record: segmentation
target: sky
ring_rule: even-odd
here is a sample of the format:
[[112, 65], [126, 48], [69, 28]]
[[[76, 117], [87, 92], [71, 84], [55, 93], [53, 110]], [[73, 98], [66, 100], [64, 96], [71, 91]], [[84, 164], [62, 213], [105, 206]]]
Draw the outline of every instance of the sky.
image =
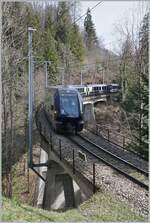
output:
[[[146, 7], [144, 1], [102, 1], [103, 2], [96, 7], [96, 8], [91, 11], [92, 18], [95, 25], [97, 36], [101, 38], [102, 39], [105, 46], [107, 48], [113, 51], [117, 48], [118, 41], [116, 41], [120, 38], [116, 31], [115, 26], [116, 23], [124, 24], [125, 18], [129, 21], [130, 25], [132, 23], [133, 15], [134, 13], [134, 18], [135, 16], [139, 24], [139, 22], [143, 16]], [[80, 12], [82, 16], [85, 12], [86, 12], [88, 7], [91, 8], [96, 5], [99, 1], [80, 1], [81, 12]], [[79, 21], [79, 24], [82, 28], [83, 24], [84, 18]]]

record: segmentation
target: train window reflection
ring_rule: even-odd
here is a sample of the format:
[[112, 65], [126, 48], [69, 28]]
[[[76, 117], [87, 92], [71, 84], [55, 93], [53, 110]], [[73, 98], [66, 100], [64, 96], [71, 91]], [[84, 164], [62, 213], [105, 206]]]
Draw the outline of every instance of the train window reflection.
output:
[[77, 95], [69, 94], [64, 94], [60, 96], [60, 110], [62, 115], [77, 117], [79, 114], [79, 108]]

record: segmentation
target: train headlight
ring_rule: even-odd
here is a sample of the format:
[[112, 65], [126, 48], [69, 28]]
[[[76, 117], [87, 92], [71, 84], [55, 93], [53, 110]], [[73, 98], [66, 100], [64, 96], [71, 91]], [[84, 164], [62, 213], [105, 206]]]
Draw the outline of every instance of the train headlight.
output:
[[57, 111], [55, 109], [54, 113], [54, 117], [56, 120], [57, 116]]

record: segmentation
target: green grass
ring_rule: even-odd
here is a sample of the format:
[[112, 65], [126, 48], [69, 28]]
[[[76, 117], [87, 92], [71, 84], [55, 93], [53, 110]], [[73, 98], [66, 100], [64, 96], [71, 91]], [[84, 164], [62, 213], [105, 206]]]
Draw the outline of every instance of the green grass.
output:
[[46, 211], [42, 209], [36, 208], [31, 207], [23, 204], [19, 204], [18, 202], [4, 198], [3, 201], [2, 222], [3, 221], [76, 221], [83, 221], [87, 219], [79, 213], [76, 209], [69, 210], [65, 212], [59, 212], [59, 213], [52, 211]]
[[[27, 177], [24, 173], [22, 169], [22, 161], [19, 165], [15, 165], [13, 171], [14, 169], [13, 178], [13, 199], [11, 200], [3, 198], [3, 202], [2, 221], [24, 221], [31, 222], [36, 221], [34, 222], [41, 221], [62, 221], [66, 222], [79, 221], [120, 221], [130, 221], [128, 222], [135, 221], [146, 221], [147, 219], [141, 216], [129, 207], [129, 204], [121, 201], [114, 195], [102, 192], [97, 192], [92, 198], [85, 202], [77, 209], [71, 209], [65, 212], [47, 211], [29, 206], [32, 202], [33, 191], [30, 190], [30, 194], [24, 194], [27, 190]], [[32, 184], [35, 180], [31, 170], [30, 175], [30, 183], [33, 188]]]
[[148, 180], [149, 181], [147, 177], [146, 177], [142, 174], [136, 171], [132, 172], [129, 174], [133, 177], [137, 178], [139, 180], [144, 182], [148, 184]]
[[135, 213], [135, 210], [132, 210], [128, 203], [118, 200], [114, 195], [106, 193], [98, 193], [95, 195], [89, 200], [83, 203], [80, 207], [81, 211], [82, 209], [82, 214], [87, 215], [90, 220], [91, 218], [91, 221], [120, 221], [146, 221], [147, 219], [142, 216], [138, 215], [140, 214]]
[[5, 198], [4, 197], [3, 202], [2, 221], [65, 221], [63, 222], [70, 221], [125, 221], [146, 221], [147, 219], [135, 213], [136, 212], [130, 208], [126, 203], [116, 199], [114, 196], [106, 193], [102, 193], [98, 192], [97, 194], [92, 197], [92, 198], [85, 202], [77, 209], [71, 209], [65, 212], [61, 212], [47, 211], [37, 208], [34, 208], [24, 204], [20, 204], [20, 203], [14, 200], [10, 200]]

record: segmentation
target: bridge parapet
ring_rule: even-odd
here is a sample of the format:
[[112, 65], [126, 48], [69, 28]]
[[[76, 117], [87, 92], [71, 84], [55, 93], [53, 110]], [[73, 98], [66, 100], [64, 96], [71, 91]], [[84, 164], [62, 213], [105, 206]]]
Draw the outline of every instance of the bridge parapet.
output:
[[101, 95], [97, 96], [93, 96], [83, 97], [83, 104], [95, 104], [96, 102], [100, 102], [103, 101], [101, 102], [107, 101], [108, 96], [106, 95]]

